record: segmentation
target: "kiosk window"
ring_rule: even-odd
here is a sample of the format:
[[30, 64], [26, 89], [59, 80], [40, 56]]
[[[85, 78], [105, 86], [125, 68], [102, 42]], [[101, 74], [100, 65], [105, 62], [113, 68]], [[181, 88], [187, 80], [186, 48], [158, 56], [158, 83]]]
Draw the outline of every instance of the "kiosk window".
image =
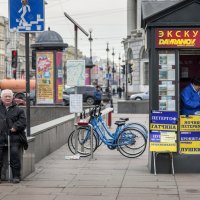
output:
[[168, 111], [175, 111], [175, 53], [170, 51], [164, 52], [160, 51], [159, 54], [159, 66], [158, 70], [159, 76], [159, 83], [158, 87], [159, 95], [159, 110]]
[[182, 89], [188, 85], [193, 77], [200, 77], [200, 58], [199, 51], [195, 52], [194, 51], [192, 52], [197, 54], [195, 55], [187, 55], [181, 54], [179, 58], [180, 68], [180, 75], [179, 73], [180, 79], [180, 91], [182, 91]]

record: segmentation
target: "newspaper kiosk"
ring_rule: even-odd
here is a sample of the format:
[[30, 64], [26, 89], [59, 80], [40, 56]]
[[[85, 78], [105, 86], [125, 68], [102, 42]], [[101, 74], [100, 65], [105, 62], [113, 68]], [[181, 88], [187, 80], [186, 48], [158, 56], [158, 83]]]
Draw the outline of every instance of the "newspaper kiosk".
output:
[[[152, 12], [150, 15], [144, 4], [142, 8], [143, 18], [143, 23], [147, 36], [147, 46], [149, 53], [150, 75], [150, 97], [149, 110], [151, 111], [150, 118], [150, 140], [149, 167], [150, 171], [155, 173], [155, 165], [158, 174], [160, 172], [164, 173], [175, 172], [192, 172], [190, 173], [200, 172], [200, 116], [182, 116], [180, 108], [180, 93], [183, 88], [190, 83], [191, 79], [195, 76], [200, 77], [200, 16], [199, 12], [200, 8], [200, 0], [184, 0], [154, 14], [155, 10], [153, 6], [156, 2], [152, 2]], [[173, 123], [173, 120], [178, 117]]]

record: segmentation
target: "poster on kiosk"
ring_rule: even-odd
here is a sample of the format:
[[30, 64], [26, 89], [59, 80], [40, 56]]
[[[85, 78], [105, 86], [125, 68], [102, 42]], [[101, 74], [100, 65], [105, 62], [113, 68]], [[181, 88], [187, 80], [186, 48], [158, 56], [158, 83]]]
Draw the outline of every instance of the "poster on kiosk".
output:
[[187, 116], [185, 115], [181, 115], [180, 118], [180, 153], [183, 154], [200, 154], [200, 116], [196, 115], [191, 115]]
[[173, 111], [152, 111], [150, 117], [150, 151], [155, 152], [177, 152], [177, 129], [178, 113]]

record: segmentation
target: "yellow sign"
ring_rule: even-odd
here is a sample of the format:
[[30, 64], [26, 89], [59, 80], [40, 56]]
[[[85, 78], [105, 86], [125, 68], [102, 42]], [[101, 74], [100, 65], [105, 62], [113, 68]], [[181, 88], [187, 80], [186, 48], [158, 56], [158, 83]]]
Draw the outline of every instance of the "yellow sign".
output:
[[200, 132], [200, 116], [195, 116], [191, 115], [187, 117], [185, 115], [181, 115], [180, 118], [180, 131], [183, 132]]
[[160, 132], [160, 142], [163, 143], [175, 143], [176, 141], [176, 132]]
[[177, 144], [173, 142], [174, 143], [165, 143], [151, 142], [150, 145], [150, 151], [161, 152], [177, 152]]
[[62, 101], [63, 97], [63, 87], [64, 86], [60, 85], [58, 87], [58, 99], [60, 100], [61, 99]]
[[180, 153], [185, 154], [200, 154], [200, 141], [181, 141], [180, 144]]
[[158, 130], [157, 131], [163, 130], [170, 131], [177, 131], [177, 125], [175, 124], [150, 124], [150, 130], [156, 130], [154, 131]]

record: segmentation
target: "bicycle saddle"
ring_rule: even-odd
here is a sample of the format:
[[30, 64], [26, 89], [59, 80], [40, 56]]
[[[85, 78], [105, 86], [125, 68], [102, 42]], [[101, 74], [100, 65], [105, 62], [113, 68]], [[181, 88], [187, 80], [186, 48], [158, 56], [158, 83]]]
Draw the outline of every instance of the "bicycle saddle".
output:
[[125, 124], [125, 121], [117, 121], [114, 123], [118, 126], [121, 126]]
[[130, 119], [128, 118], [120, 118], [120, 120], [127, 121]]

